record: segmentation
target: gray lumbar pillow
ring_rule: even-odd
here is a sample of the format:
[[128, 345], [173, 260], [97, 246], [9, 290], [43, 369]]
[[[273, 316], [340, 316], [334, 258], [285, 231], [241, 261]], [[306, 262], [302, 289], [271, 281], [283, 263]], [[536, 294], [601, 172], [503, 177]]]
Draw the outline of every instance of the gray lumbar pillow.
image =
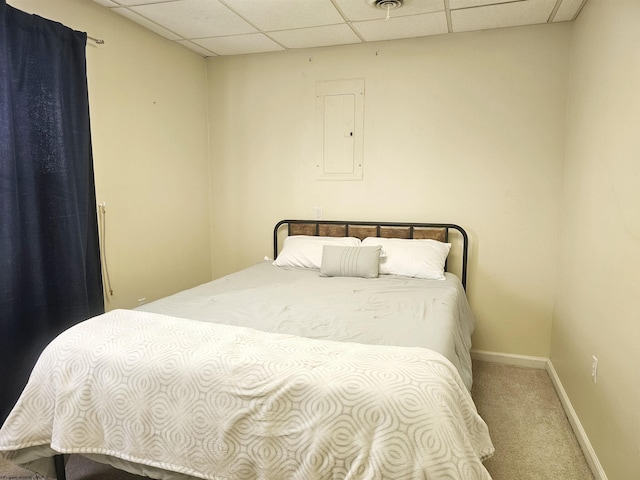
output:
[[332, 277], [340, 276], [345, 277], [353, 277], [374, 278], [378, 277], [381, 248], [380, 246], [369, 246], [365, 247], [357, 246], [338, 246], [324, 245], [320, 272], [321, 276]]

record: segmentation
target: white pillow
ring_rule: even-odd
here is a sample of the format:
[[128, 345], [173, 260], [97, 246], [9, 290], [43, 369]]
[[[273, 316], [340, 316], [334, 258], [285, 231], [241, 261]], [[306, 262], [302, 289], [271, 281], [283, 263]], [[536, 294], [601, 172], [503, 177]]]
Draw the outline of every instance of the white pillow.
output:
[[368, 237], [361, 242], [363, 246], [381, 245], [382, 249], [379, 270], [379, 274], [389, 274], [428, 279], [445, 280], [444, 265], [451, 247], [451, 243], [445, 243], [433, 240]]
[[283, 246], [282, 250], [272, 265], [281, 266], [288, 266], [320, 269], [322, 261], [323, 249], [323, 245], [354, 246], [359, 246], [361, 243], [360, 239], [353, 237], [331, 237], [313, 236], [296, 235], [286, 237]]

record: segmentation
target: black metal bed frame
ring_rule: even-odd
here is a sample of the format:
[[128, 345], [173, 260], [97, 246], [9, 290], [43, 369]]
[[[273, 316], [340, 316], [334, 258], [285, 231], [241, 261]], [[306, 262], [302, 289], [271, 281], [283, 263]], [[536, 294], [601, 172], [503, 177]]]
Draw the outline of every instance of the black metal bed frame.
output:
[[[315, 225], [315, 235], [320, 235], [321, 230], [321, 226], [336, 227], [344, 227], [344, 236], [349, 236], [349, 227], [353, 226], [366, 227], [374, 227], [378, 238], [383, 233], [384, 229], [392, 228], [397, 228], [406, 229], [406, 238], [414, 239], [414, 232], [418, 229], [444, 229], [445, 233], [444, 241], [448, 241], [448, 234], [450, 229], [455, 230], [460, 233], [462, 240], [462, 251], [461, 282], [466, 291], [468, 248], [468, 236], [465, 230], [461, 227], [455, 224], [445, 223], [419, 223], [403, 222], [399, 223], [385, 222], [349, 221], [315, 220], [292, 220], [282, 220], [275, 225], [273, 233], [274, 251], [274, 260], [278, 254], [278, 231], [283, 225], [287, 224], [287, 233], [291, 232], [291, 225], [300, 225], [304, 224]], [[65, 463], [65, 455], [61, 454], [54, 455], [55, 472], [57, 480], [66, 480]]]
[[56, 478], [58, 480], [66, 480], [65, 463], [65, 456], [62, 454], [58, 454], [54, 456], [54, 463]]
[[278, 232], [283, 225], [287, 225], [287, 234], [291, 233], [291, 225], [298, 225], [302, 224], [315, 225], [315, 231], [314, 235], [320, 235], [321, 230], [321, 226], [344, 226], [345, 236], [349, 236], [349, 229], [351, 226], [370, 227], [375, 227], [376, 236], [380, 237], [384, 228], [402, 228], [407, 230], [407, 238], [413, 239], [416, 229], [444, 229], [445, 233], [445, 241], [448, 241], [448, 234], [450, 229], [459, 232], [462, 238], [462, 250], [461, 283], [466, 291], [468, 251], [468, 236], [465, 230], [458, 225], [449, 223], [442, 223], [382, 222], [354, 221], [316, 220], [297, 220], [290, 219], [280, 221], [275, 225], [273, 233], [274, 259], [277, 258], [279, 249], [278, 242]]

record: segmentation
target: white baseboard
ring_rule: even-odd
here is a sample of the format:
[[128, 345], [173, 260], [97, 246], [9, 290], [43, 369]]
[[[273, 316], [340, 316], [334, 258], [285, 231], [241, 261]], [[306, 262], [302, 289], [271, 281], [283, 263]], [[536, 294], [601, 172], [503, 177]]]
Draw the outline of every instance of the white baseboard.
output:
[[475, 350], [471, 350], [471, 359], [515, 366], [540, 369], [546, 370], [558, 395], [566, 415], [582, 450], [596, 480], [608, 480], [603, 468], [573, 407], [556, 371], [550, 359], [542, 357], [527, 356]]
[[575, 411], [552, 363], [549, 358], [547, 367], [547, 371], [553, 383], [562, 405], [587, 461], [596, 480], [607, 480], [607, 476], [601, 464]]
[[493, 363], [497, 363], [515, 366], [539, 369], [547, 369], [548, 358], [542, 357], [529, 356], [476, 350], [471, 350], [471, 359], [476, 360], [485, 361]]

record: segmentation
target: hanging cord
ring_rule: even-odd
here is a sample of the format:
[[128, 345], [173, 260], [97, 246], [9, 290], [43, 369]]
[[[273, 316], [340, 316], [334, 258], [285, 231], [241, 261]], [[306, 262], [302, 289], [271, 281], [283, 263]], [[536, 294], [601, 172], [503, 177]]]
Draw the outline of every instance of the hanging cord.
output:
[[106, 286], [110, 296], [113, 296], [113, 290], [111, 284], [106, 253], [106, 202], [99, 203], [99, 210], [100, 230], [102, 234], [102, 241], [100, 242], [101, 250], [101, 255], [104, 267], [103, 271], [106, 282]]

